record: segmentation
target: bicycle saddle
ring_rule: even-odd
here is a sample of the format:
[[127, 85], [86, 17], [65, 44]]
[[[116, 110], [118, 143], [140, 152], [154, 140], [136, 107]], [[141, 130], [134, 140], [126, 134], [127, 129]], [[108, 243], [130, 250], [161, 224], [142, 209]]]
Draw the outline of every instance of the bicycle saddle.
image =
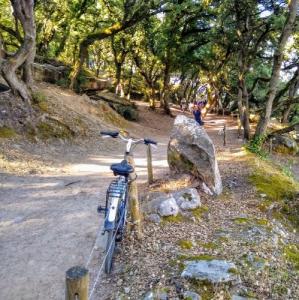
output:
[[131, 165], [130, 166], [126, 160], [123, 160], [122, 162], [114, 164], [112, 164], [110, 168], [114, 173], [115, 175], [126, 176], [127, 176], [134, 171], [134, 169]]

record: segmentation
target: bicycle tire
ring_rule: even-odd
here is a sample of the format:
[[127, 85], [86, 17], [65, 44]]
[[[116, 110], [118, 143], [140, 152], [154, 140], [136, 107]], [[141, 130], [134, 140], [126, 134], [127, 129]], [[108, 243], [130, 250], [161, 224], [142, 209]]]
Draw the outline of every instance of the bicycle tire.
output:
[[107, 232], [108, 236], [107, 237], [106, 250], [105, 267], [105, 272], [106, 274], [110, 274], [112, 267], [113, 256], [115, 248], [115, 238], [114, 231], [112, 230]]

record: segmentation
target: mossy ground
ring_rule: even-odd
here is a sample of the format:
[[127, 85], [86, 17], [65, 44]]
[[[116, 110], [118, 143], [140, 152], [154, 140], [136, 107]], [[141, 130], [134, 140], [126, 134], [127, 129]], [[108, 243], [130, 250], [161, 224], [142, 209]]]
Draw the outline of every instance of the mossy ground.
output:
[[189, 240], [180, 240], [178, 243], [179, 246], [183, 249], [191, 249], [193, 246], [193, 242]]
[[200, 220], [204, 214], [208, 211], [208, 207], [203, 205], [197, 208], [192, 210], [192, 213], [194, 217], [198, 220]]
[[33, 104], [37, 107], [42, 111], [45, 112], [49, 112], [49, 107], [47, 101], [46, 95], [42, 92], [40, 91], [36, 91], [32, 93]]
[[3, 126], [5, 127], [0, 127], [0, 138], [11, 138], [15, 136], [16, 134], [15, 130], [9, 127]]
[[65, 139], [69, 139], [73, 137], [74, 133], [65, 125], [57, 121], [50, 121], [48, 122], [41, 122], [37, 125], [38, 135], [39, 136], [44, 139], [57, 138]]
[[297, 196], [299, 192], [299, 183], [289, 176], [278, 167], [274, 165], [269, 161], [263, 160], [257, 158], [252, 155], [253, 171], [249, 178], [251, 183], [255, 186], [258, 192], [265, 194], [266, 198], [260, 204], [260, 209], [263, 211], [267, 211], [268, 207], [272, 206], [273, 202], [278, 208], [278, 212], [277, 216], [281, 217], [286, 216], [289, 221], [297, 227], [299, 227], [299, 205]]
[[288, 261], [292, 264], [297, 271], [299, 271], [299, 245], [291, 244], [290, 245], [286, 245], [284, 248], [284, 255], [287, 260]]
[[162, 223], [179, 223], [184, 221], [184, 217], [180, 214], [179, 214], [175, 216], [164, 216], [162, 219]]

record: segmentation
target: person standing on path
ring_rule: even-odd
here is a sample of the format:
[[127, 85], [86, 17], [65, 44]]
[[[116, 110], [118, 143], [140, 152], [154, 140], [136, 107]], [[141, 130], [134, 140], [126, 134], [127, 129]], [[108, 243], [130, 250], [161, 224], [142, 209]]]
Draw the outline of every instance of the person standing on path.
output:
[[200, 126], [204, 125], [204, 123], [201, 118], [201, 108], [197, 105], [195, 105], [193, 110], [193, 114], [196, 121]]

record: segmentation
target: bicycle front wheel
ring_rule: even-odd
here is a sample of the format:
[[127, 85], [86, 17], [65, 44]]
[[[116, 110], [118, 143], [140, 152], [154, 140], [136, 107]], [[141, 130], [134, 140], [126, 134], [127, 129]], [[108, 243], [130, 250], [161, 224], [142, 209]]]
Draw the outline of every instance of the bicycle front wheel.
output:
[[111, 230], [107, 232], [108, 236], [107, 237], [106, 250], [105, 267], [105, 273], [109, 274], [110, 273], [112, 268], [112, 264], [113, 256], [115, 248], [115, 237], [114, 232], [115, 231]]

